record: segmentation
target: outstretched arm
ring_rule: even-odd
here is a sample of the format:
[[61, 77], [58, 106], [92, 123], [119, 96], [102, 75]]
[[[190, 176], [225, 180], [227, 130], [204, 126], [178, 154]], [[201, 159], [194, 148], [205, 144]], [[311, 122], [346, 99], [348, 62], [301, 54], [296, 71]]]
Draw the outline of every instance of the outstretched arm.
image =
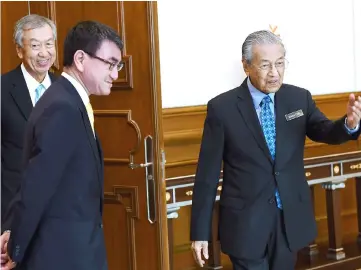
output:
[[311, 94], [309, 92], [307, 97], [308, 101], [307, 130], [307, 135], [310, 139], [314, 141], [321, 142], [329, 144], [340, 144], [350, 140], [356, 140], [360, 134], [360, 127], [359, 127], [361, 112], [361, 99], [360, 97], [356, 100], [353, 94], [351, 94], [347, 106], [347, 114], [340, 119], [336, 121], [332, 121], [327, 118], [317, 107], [315, 103], [312, 98]]

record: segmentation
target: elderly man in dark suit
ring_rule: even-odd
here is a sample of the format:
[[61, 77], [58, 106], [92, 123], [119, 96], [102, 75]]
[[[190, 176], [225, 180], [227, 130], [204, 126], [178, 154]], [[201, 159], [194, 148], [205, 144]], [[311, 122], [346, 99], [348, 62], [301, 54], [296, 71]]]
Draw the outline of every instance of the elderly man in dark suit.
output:
[[55, 61], [56, 53], [55, 41], [56, 39], [56, 28], [54, 23], [47, 18], [35, 14], [25, 16], [18, 21], [15, 26], [14, 37], [17, 53], [22, 63], [15, 69], [1, 76], [1, 208], [2, 214], [1, 219], [1, 228], [2, 232], [8, 228], [9, 224], [9, 216], [5, 216], [10, 202], [14, 197], [20, 185], [20, 179], [22, 168], [22, 156], [25, 127], [28, 119], [33, 108], [44, 92], [56, 78], [49, 70]]
[[313, 240], [317, 232], [309, 189], [304, 173], [303, 155], [306, 136], [315, 141], [331, 144], [340, 144], [350, 140], [356, 140], [360, 134], [361, 98], [350, 93], [346, 114], [337, 121], [330, 121], [316, 106], [309, 91], [292, 85], [283, 84], [284, 71], [287, 65], [285, 49], [279, 37], [268, 31], [259, 31], [249, 35], [244, 42], [242, 49], [244, 69], [248, 76], [241, 86], [215, 97], [208, 104], [207, 112], [193, 194], [191, 221], [191, 237], [194, 256], [198, 264], [203, 266], [202, 252], [206, 259], [208, 255], [207, 248], [211, 233], [211, 218], [222, 161], [223, 161], [223, 181], [220, 202], [219, 233], [222, 251], [230, 256], [234, 269], [239, 270], [289, 270], [294, 269], [297, 251]]

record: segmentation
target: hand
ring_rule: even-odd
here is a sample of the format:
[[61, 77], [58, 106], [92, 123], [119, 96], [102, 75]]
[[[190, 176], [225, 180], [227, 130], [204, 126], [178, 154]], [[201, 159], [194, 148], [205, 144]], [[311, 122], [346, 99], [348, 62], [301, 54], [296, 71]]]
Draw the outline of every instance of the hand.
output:
[[5, 231], [0, 237], [0, 241], [1, 255], [1, 265], [2, 265], [8, 261], [7, 250], [7, 244], [9, 240], [10, 236], [10, 232], [9, 231]]
[[205, 259], [207, 259], [209, 258], [208, 253], [208, 242], [206, 241], [195, 241], [193, 242], [192, 243], [192, 250], [193, 256], [198, 265], [202, 268], [205, 263], [204, 259], [203, 261], [202, 258], [202, 252], [203, 250], [203, 255]]
[[10, 231], [5, 231], [0, 237], [1, 258], [1, 269], [4, 270], [9, 270], [15, 267], [15, 265], [10, 259], [7, 253], [7, 246], [10, 236]]
[[361, 99], [360, 95], [356, 100], [356, 98], [354, 94], [350, 94], [349, 99], [347, 106], [347, 125], [349, 129], [355, 129], [360, 122], [361, 116]]
[[16, 263], [14, 263], [9, 257], [9, 259], [6, 263], [2, 264], [1, 265], [1, 270], [9, 270], [13, 269], [16, 265]]

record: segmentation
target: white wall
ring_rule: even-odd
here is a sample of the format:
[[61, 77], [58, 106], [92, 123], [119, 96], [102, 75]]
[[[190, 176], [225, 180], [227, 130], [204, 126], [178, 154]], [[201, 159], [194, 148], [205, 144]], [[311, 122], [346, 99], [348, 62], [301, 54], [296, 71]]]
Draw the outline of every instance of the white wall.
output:
[[355, 60], [355, 79], [356, 89], [359, 90], [361, 89], [361, 0], [353, 0], [353, 8], [354, 12], [353, 16], [354, 22], [354, 35], [355, 41], [354, 39], [355, 44], [354, 48]]
[[290, 64], [286, 72], [284, 82], [307, 88], [315, 95], [361, 90], [361, 0], [313, 0], [291, 1], [287, 0], [217, 1], [180, 1], [159, 0], [158, 4], [162, 97], [164, 108], [206, 104], [208, 100], [217, 95], [239, 85], [245, 77], [241, 63], [241, 47], [244, 40], [250, 32], [277, 26], [276, 33], [280, 35], [284, 42], [287, 50], [287, 58]]

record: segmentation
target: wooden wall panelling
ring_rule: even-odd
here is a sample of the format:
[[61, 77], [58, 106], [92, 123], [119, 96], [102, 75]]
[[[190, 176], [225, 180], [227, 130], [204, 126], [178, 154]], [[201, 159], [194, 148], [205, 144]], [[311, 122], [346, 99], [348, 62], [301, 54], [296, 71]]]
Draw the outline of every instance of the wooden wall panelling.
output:
[[22, 17], [29, 13], [29, 6], [28, 1], [1, 1], [1, 75], [15, 68], [20, 62], [16, 52], [15, 45], [13, 39], [14, 26], [16, 22]]
[[361, 244], [361, 177], [359, 177], [355, 179], [356, 198], [357, 212], [358, 233], [358, 237], [357, 239], [359, 244]]

